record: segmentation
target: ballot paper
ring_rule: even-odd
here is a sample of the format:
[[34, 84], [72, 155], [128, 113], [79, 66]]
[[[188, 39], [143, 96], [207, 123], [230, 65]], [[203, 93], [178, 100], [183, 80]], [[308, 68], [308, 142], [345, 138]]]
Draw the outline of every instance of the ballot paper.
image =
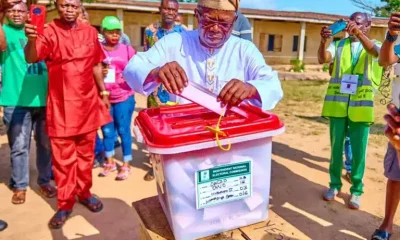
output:
[[170, 161], [172, 162], [168, 162], [165, 166], [165, 176], [168, 184], [172, 187], [174, 191], [178, 191], [182, 193], [186, 198], [194, 203], [195, 201], [195, 192], [193, 191], [194, 187], [194, 184], [192, 179], [188, 177], [179, 163], [175, 161]]
[[116, 73], [115, 69], [111, 68], [110, 69], [109, 67], [108, 72], [104, 80], [104, 83], [115, 83], [116, 81]]
[[260, 193], [256, 192], [254, 192], [252, 196], [244, 200], [249, 209], [252, 211], [262, 204], [263, 202], [264, 204], [264, 200]]
[[193, 82], [190, 82], [188, 85], [179, 96], [198, 104], [220, 115], [224, 113], [225, 113], [226, 107], [222, 107], [220, 102], [217, 102], [217, 97], [216, 95], [200, 85]]
[[185, 229], [195, 223], [197, 219], [199, 214], [198, 214], [196, 209], [184, 198], [178, 195], [176, 195], [173, 199], [173, 200], [176, 204], [174, 206], [174, 211], [176, 212], [174, 215], [174, 220], [177, 222], [181, 229]]

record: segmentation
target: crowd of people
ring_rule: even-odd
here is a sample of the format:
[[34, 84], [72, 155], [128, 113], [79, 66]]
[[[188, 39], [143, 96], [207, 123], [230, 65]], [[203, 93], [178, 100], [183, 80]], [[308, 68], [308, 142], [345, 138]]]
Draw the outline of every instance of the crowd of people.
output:
[[[54, 3], [60, 17], [45, 25], [44, 34], [38, 34], [37, 27], [31, 24], [26, 3], [20, 0], [2, 0], [0, 6], [0, 26], [0, 63], [2, 67], [2, 89], [0, 93], [0, 104], [4, 109], [4, 118], [11, 155], [11, 174], [9, 186], [13, 193], [11, 200], [13, 204], [24, 204], [29, 183], [29, 154], [32, 131], [36, 145], [36, 162], [38, 173], [37, 181], [41, 194], [48, 198], [57, 197], [57, 211], [48, 223], [51, 229], [61, 228], [71, 214], [76, 200], [94, 213], [103, 210], [102, 202], [91, 194], [92, 167], [103, 167], [98, 177], [109, 177], [116, 171], [115, 180], [122, 181], [127, 179], [131, 172], [130, 162], [133, 161], [131, 125], [135, 104], [135, 93], [146, 95], [148, 108], [187, 103], [179, 95], [191, 80], [217, 95], [221, 104], [235, 106], [246, 100], [264, 110], [272, 110], [284, 95], [276, 72], [266, 64], [263, 56], [253, 43], [250, 22], [238, 11], [240, 0], [199, 0], [195, 13], [199, 29], [191, 31], [183, 23], [183, 16], [178, 14], [179, 4], [177, 0], [162, 0], [160, 7], [161, 21], [149, 24], [144, 33], [144, 52], [138, 52], [132, 47], [128, 36], [122, 32], [121, 20], [114, 16], [107, 16], [102, 20], [100, 33], [91, 25], [89, 13], [83, 8], [80, 0], [58, 0]], [[332, 32], [326, 27], [322, 27], [318, 58], [321, 63], [331, 63], [331, 78], [321, 115], [330, 119], [331, 161], [329, 171], [331, 180], [327, 192], [323, 194], [323, 200], [332, 201], [342, 188], [343, 152], [346, 156], [345, 162], [348, 179], [352, 184], [349, 205], [350, 209], [360, 209], [363, 190], [363, 182], [370, 125], [374, 122], [374, 94], [381, 81], [383, 68], [399, 62], [400, 53], [394, 53], [394, 44], [399, 33], [400, 19], [393, 15], [389, 22], [389, 29], [384, 43], [368, 38], [372, 20], [368, 14], [357, 12], [350, 16], [347, 26], [348, 37], [328, 45]], [[385, 133], [390, 141], [385, 160], [385, 175], [388, 179], [385, 219], [372, 236], [373, 240], [390, 239], [393, 229], [393, 220], [400, 198], [400, 172], [398, 154], [400, 150], [400, 115], [397, 109], [400, 93], [394, 92], [394, 102], [388, 106], [389, 114], [384, 117], [388, 124]], [[123, 162], [120, 166], [115, 159], [115, 150], [119, 145], [122, 150]], [[144, 177], [149, 182], [155, 178], [151, 169]], [[0, 221], [0, 231], [7, 227], [6, 222]], [[51, 183], [51, 179], [55, 180], [55, 187]]]
[[[92, 167], [103, 166], [99, 177], [106, 177], [117, 171], [115, 180], [126, 180], [131, 173], [130, 163], [133, 159], [131, 147], [132, 143], [131, 127], [132, 117], [135, 107], [135, 91], [148, 95], [148, 107], [156, 107], [164, 105], [182, 103], [179, 99], [170, 98], [170, 93], [177, 93], [170, 88], [182, 85], [187, 80], [193, 66], [181, 67], [187, 59], [171, 59], [168, 63], [162, 52], [156, 53], [160, 47], [169, 52], [172, 46], [156, 46], [158, 41], [174, 33], [185, 33], [193, 50], [202, 51], [215, 62], [215, 57], [223, 53], [216, 50], [227, 44], [224, 52], [235, 54], [246, 52], [242, 70], [222, 77], [226, 82], [208, 81], [210, 90], [220, 94], [220, 99], [226, 104], [236, 104], [248, 98], [265, 109], [272, 109], [282, 96], [282, 91], [276, 74], [265, 63], [261, 54], [250, 41], [243, 42], [230, 38], [233, 27], [237, 36], [250, 40], [250, 25], [243, 15], [237, 16], [238, 4], [226, 1], [216, 4], [211, 1], [201, 1], [196, 13], [201, 31], [190, 31], [183, 23], [183, 17], [178, 13], [179, 5], [176, 0], [163, 0], [160, 7], [161, 21], [149, 25], [144, 32], [144, 49], [147, 53], [137, 54], [127, 35], [123, 33], [120, 20], [114, 16], [108, 16], [103, 19], [99, 32], [90, 25], [90, 16], [78, 0], [56, 0], [55, 5], [60, 17], [45, 25], [44, 34], [38, 34], [35, 26], [30, 24], [28, 5], [23, 0], [2, 0], [0, 7], [0, 29], [0, 57], [2, 69], [2, 90], [0, 96], [0, 105], [4, 107], [4, 117], [11, 154], [11, 174], [9, 186], [13, 193], [11, 200], [13, 204], [25, 204], [29, 175], [29, 156], [31, 135], [33, 131], [37, 150], [36, 159], [40, 192], [47, 198], [57, 197], [57, 211], [50, 221], [49, 226], [54, 229], [61, 228], [70, 215], [77, 197], [79, 202], [93, 212], [100, 212], [103, 208], [102, 202], [91, 194]], [[115, 148], [121, 145], [124, 162], [120, 167], [114, 159]], [[145, 179], [154, 180], [154, 173], [150, 170]], [[241, 75], [248, 83], [233, 79]], [[0, 222], [0, 230], [7, 226], [5, 222]], [[180, 81], [175, 83], [171, 76], [179, 77]], [[51, 184], [51, 179], [55, 179], [56, 187]], [[220, 67], [227, 68], [226, 63], [222, 62]], [[224, 21], [215, 23], [221, 16]], [[216, 73], [207, 72], [208, 77]], [[149, 61], [146, 65], [140, 61]], [[198, 62], [186, 62], [193, 65]], [[205, 61], [202, 67], [206, 71]], [[205, 79], [205, 75], [197, 79]]]

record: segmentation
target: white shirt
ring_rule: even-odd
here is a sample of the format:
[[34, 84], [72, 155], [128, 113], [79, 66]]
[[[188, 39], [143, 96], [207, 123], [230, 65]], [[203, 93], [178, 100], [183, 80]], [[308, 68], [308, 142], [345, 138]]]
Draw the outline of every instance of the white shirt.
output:
[[[363, 49], [361, 43], [359, 42], [352, 42], [351, 45], [351, 50], [353, 55], [356, 54], [357, 54]], [[328, 47], [326, 51], [327, 51], [331, 53], [332, 59], [334, 59], [336, 55], [336, 46], [335, 42], [332, 42]]]
[[[353, 42], [352, 41], [351, 46], [352, 55], [355, 56], [361, 52], [363, 48], [361, 42]], [[335, 58], [336, 54], [336, 46], [335, 42], [332, 42], [328, 47], [326, 51], [330, 52], [332, 57], [332, 62], [334, 58]], [[374, 47], [377, 51], [379, 54], [380, 50], [381, 44], [375, 44]], [[377, 60], [378, 58], [379, 57], [375, 58], [374, 56], [374, 60]]]
[[[180, 33], [174, 33], [166, 36], [159, 40], [149, 51], [137, 53], [129, 62], [124, 72], [124, 78], [131, 87], [138, 93], [146, 95], [150, 94], [158, 85], [155, 81], [144, 86], [144, 82], [151, 71], [170, 62], [176, 61], [185, 71], [189, 81], [192, 81], [205, 87], [217, 95], [227, 83], [233, 79], [237, 79], [253, 85], [257, 90], [261, 98], [261, 102], [252, 98], [250, 102], [254, 105], [260, 107], [264, 110], [269, 110], [273, 109], [283, 96], [281, 85], [277, 72], [267, 65], [263, 56], [257, 48], [252, 42], [231, 36], [221, 49], [218, 49], [211, 53], [209, 50], [200, 44], [199, 34], [197, 30]], [[171, 101], [175, 101], [181, 103], [188, 103], [188, 101], [175, 95], [171, 95]]]

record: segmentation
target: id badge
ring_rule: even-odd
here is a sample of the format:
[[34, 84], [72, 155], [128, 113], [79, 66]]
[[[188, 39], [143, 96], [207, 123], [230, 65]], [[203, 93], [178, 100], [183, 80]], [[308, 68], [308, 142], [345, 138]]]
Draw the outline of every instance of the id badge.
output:
[[354, 75], [344, 74], [342, 77], [341, 84], [340, 93], [345, 94], [350, 94], [352, 95], [356, 93], [357, 92], [358, 82], [358, 75]]
[[108, 70], [108, 74], [106, 76], [104, 80], [104, 83], [115, 83], [116, 81], [116, 73], [115, 69], [109, 68]]

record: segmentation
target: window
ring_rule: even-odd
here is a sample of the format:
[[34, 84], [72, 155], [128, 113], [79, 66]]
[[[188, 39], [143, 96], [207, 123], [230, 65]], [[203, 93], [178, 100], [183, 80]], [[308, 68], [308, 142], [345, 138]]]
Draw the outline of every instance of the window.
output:
[[141, 45], [139, 46], [144, 46], [144, 34], [146, 27], [141, 27], [140, 29], [141, 33], [140, 31], [141, 40], [139, 41], [141, 41]]
[[[293, 42], [292, 51], [295, 52], [299, 51], [300, 41], [300, 37], [296, 35], [296, 36], [293, 37]], [[304, 52], [306, 52], [307, 48], [307, 38], [305, 35], [304, 44]]]
[[299, 36], [293, 36], [293, 43], [292, 50], [293, 52], [297, 52], [298, 51], [299, 43]]
[[282, 50], [282, 35], [268, 35], [268, 42], [267, 49], [268, 51], [277, 52], [281, 52]]
[[275, 35], [269, 35], [268, 38], [268, 46], [267, 50], [270, 51], [274, 51]]

